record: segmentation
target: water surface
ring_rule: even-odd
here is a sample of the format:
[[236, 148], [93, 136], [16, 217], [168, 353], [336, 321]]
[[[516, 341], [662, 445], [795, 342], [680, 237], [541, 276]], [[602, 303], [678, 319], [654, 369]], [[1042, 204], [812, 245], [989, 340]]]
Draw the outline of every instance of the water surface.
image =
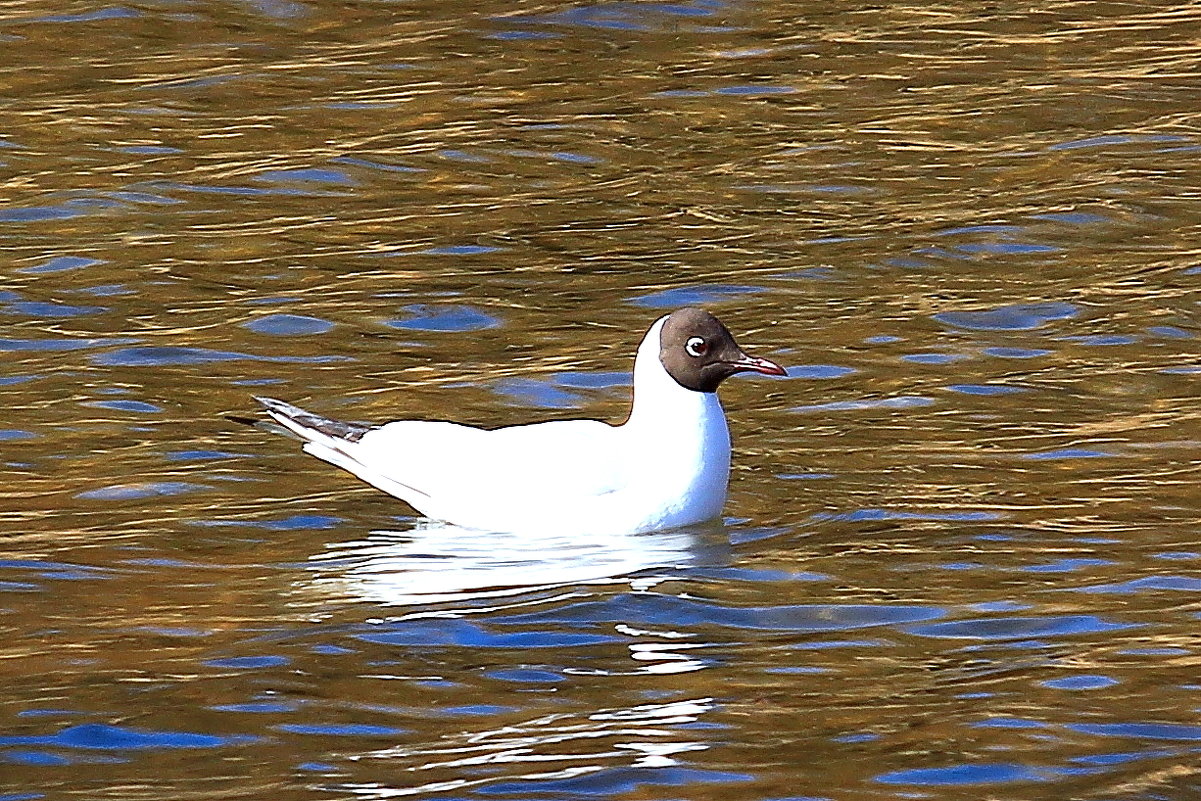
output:
[[[3, 283], [0, 287], [0, 458], [8, 475], [0, 504], [0, 798], [862, 799], [1175, 799], [1198, 794], [1198, 407], [1199, 154], [1197, 9], [1187, 5], [1053, 2], [1037, 8], [720, 2], [560, 4], [308, 2], [69, 4], [24, 0], [0, 16], [0, 57], [8, 98], [0, 144]], [[688, 303], [718, 311], [748, 349], [788, 365], [789, 380], [737, 379], [722, 388], [737, 451], [726, 518], [708, 527], [597, 542], [484, 536], [439, 527], [272, 435], [227, 419], [256, 414], [252, 394], [272, 394], [343, 419], [450, 418], [489, 426], [586, 415], [618, 422], [627, 410], [632, 349], [658, 314]]]

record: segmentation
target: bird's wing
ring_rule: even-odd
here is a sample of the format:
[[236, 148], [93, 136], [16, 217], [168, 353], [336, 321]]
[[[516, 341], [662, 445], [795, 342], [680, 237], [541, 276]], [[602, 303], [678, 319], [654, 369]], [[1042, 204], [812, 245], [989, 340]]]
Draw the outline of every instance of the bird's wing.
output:
[[582, 420], [551, 422], [486, 430], [444, 422], [399, 421], [366, 433], [356, 450], [359, 459], [387, 476], [423, 491], [432, 498], [456, 504], [463, 496], [520, 502], [521, 498], [534, 499], [552, 494], [559, 496], [593, 496], [612, 492], [622, 484], [624, 476], [613, 427], [597, 421]]
[[474, 519], [553, 499], [557, 503], [593, 498], [617, 491], [629, 483], [628, 468], [615, 428], [593, 420], [558, 421], [488, 430], [448, 422], [398, 421], [377, 428], [327, 419], [276, 399], [258, 398], [276, 421], [305, 441], [304, 451], [345, 469], [372, 485], [405, 501], [426, 515], [452, 521], [468, 516]]

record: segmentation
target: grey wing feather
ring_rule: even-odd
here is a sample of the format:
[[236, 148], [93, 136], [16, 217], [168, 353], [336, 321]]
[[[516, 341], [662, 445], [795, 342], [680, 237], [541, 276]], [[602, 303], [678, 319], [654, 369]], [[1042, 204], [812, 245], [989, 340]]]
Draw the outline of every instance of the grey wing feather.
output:
[[342, 422], [317, 415], [277, 399], [255, 396], [255, 400], [261, 403], [272, 415], [276, 420], [304, 439], [309, 439], [304, 430], [312, 430], [333, 438], [353, 442], [357, 442], [375, 427], [362, 424]]
[[305, 442], [304, 451], [346, 470], [383, 491], [403, 499], [416, 506], [421, 498], [430, 499], [429, 493], [383, 474], [358, 459], [359, 441], [369, 433], [380, 428], [362, 424], [350, 423], [329, 419], [276, 399], [255, 396], [275, 421]]

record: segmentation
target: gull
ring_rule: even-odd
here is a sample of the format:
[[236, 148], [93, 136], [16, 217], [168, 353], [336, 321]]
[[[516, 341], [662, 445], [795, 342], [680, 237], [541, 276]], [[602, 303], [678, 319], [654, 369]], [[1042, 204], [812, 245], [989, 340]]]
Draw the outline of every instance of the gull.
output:
[[723, 323], [704, 309], [683, 307], [653, 322], [637, 349], [633, 371], [633, 403], [628, 419], [618, 426], [590, 419], [545, 422], [488, 429], [442, 421], [403, 420], [375, 426], [331, 420], [275, 398], [256, 397], [273, 419], [304, 441], [304, 451], [350, 472], [367, 483], [402, 500], [427, 517], [469, 529], [500, 532], [594, 536], [639, 534], [691, 525], [719, 517], [726, 499], [732, 449], [727, 422], [716, 392], [723, 380], [743, 371], [784, 377], [786, 370], [771, 360], [746, 355]]

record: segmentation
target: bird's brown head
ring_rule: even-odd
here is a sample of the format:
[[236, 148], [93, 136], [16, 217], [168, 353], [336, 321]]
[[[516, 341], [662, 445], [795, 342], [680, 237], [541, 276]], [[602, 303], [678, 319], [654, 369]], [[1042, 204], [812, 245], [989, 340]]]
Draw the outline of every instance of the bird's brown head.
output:
[[715, 392], [722, 381], [734, 374], [750, 371], [770, 375], [782, 376], [787, 374], [783, 368], [770, 360], [748, 356], [738, 345], [725, 325], [709, 312], [699, 308], [691, 307], [677, 310], [666, 317], [660, 332], [660, 361], [667, 373], [681, 386], [694, 391], [708, 393]]

